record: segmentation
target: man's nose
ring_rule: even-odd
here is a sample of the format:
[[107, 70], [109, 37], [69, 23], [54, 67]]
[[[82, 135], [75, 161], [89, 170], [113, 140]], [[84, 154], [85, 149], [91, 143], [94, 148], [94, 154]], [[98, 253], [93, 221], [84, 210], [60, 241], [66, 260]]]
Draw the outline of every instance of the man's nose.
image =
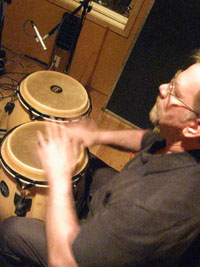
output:
[[163, 84], [159, 86], [160, 97], [162, 98], [166, 98], [168, 96], [169, 88], [169, 84], [167, 83], [165, 84]]

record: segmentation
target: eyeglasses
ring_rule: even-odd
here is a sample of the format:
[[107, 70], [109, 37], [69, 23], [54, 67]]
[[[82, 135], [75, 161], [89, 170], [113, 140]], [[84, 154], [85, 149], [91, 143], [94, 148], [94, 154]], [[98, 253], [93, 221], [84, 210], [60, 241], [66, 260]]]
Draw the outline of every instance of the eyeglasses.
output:
[[199, 118], [200, 116], [199, 112], [195, 111], [189, 104], [185, 103], [182, 99], [177, 96], [175, 92], [176, 92], [175, 89], [175, 78], [173, 78], [170, 83], [169, 86], [168, 94], [174, 97], [186, 107], [191, 111], [195, 113]]

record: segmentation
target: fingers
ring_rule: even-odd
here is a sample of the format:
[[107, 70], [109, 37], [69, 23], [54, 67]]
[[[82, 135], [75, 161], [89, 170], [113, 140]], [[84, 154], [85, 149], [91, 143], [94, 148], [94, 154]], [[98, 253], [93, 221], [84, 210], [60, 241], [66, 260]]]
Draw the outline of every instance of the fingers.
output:
[[46, 133], [46, 137], [49, 138], [55, 139], [54, 138], [59, 136], [59, 132], [56, 122], [46, 122], [45, 129]]
[[37, 131], [38, 141], [38, 147], [37, 152], [39, 157], [42, 164], [43, 165], [44, 160], [46, 157], [46, 155], [48, 152], [49, 147], [52, 143], [51, 139], [46, 137], [41, 131]]
[[45, 125], [45, 129], [42, 129], [37, 132], [38, 140], [38, 154], [41, 164], [47, 175], [47, 180], [52, 179], [60, 173], [70, 173], [72, 176], [78, 161], [79, 156], [81, 155], [82, 149], [84, 149], [83, 142], [81, 145], [80, 139], [75, 136], [77, 133], [77, 136], [81, 134], [78, 129], [74, 128], [72, 132], [70, 128], [66, 127], [62, 124], [54, 122], [46, 122]]
[[53, 117], [50, 118], [54, 121], [50, 123], [47, 123], [46, 126], [46, 130], [48, 137], [49, 138], [50, 138], [54, 139], [59, 137], [60, 138], [64, 141], [66, 138], [66, 127], [68, 123], [65, 123], [65, 122], [61, 120], [57, 120]]
[[[72, 140], [69, 135], [67, 130], [65, 126], [54, 122], [47, 122], [45, 125], [45, 130], [43, 134], [41, 131], [38, 131], [38, 138], [40, 147], [39, 151], [40, 153], [42, 149], [44, 153], [48, 146], [49, 148], [49, 149], [54, 147], [55, 150], [55, 147], [58, 151], [62, 149], [64, 146], [66, 150], [71, 150], [74, 148], [71, 146], [75, 145], [74, 146], [76, 145]], [[77, 150], [77, 148], [74, 149]]]
[[49, 140], [53, 140], [54, 144], [55, 147], [56, 143], [59, 148], [59, 144], [61, 146], [65, 146], [67, 150], [68, 149], [73, 150], [77, 155], [80, 151], [80, 147], [85, 147], [85, 139], [88, 138], [88, 133], [87, 128], [84, 132], [79, 126], [77, 129], [77, 127], [73, 125], [73, 128], [68, 126], [68, 122], [66, 127], [66, 124], [54, 122], [46, 122], [45, 125], [45, 130], [43, 134], [41, 131], [38, 131], [38, 138], [40, 146], [39, 152], [40, 150], [41, 152], [41, 148], [47, 147], [49, 144]]

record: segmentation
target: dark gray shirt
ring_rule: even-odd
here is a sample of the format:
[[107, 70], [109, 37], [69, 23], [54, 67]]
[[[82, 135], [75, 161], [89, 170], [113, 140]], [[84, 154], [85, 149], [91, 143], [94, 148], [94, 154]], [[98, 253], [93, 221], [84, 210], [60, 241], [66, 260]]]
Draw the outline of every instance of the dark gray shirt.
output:
[[73, 250], [76, 260], [80, 266], [122, 266], [126, 267], [131, 266], [174, 266], [179, 257], [200, 231], [200, 151], [197, 150], [158, 156], [154, 155], [155, 152], [165, 146], [165, 141], [160, 138], [157, 134], [147, 133], [144, 137], [142, 143], [143, 150], [127, 164], [119, 174], [104, 186], [98, 190], [93, 198], [89, 215], [73, 245]]

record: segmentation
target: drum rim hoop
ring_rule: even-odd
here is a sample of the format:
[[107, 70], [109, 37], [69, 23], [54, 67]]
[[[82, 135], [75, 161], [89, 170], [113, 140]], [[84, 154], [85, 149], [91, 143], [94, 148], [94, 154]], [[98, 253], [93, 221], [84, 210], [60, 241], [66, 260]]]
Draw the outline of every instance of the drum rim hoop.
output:
[[[18, 98], [21, 104], [26, 108], [30, 115], [35, 114], [33, 115], [38, 116], [35, 118], [44, 118], [48, 119], [52, 116], [50, 115], [44, 114], [37, 110], [29, 104], [27, 102], [23, 97], [20, 92], [20, 90], [17, 90], [17, 92]], [[84, 118], [90, 114], [92, 109], [92, 104], [90, 95], [87, 92], [88, 96], [88, 102], [89, 106], [87, 110], [82, 114], [78, 116], [68, 118], [62, 117], [54, 117], [56, 120], [63, 119], [63, 122], [70, 122], [77, 121]]]
[[[33, 114], [39, 117], [41, 116], [42, 118], [45, 117], [47, 119], [51, 117], [51, 116], [40, 112], [28, 104], [23, 97], [20, 91], [20, 86], [23, 81], [29, 76], [32, 74], [36, 73], [35, 72], [31, 72], [31, 73], [26, 74], [18, 83], [16, 91], [16, 95], [17, 94], [20, 101], [22, 105], [24, 105], [26, 109], [27, 109], [30, 114], [33, 109]], [[82, 114], [78, 116], [67, 118], [62, 118], [66, 121], [72, 122], [70, 121], [76, 121], [90, 115], [90, 114], [92, 110], [92, 101], [91, 97], [88, 92], [89, 91], [85, 90], [88, 97], [88, 109]], [[61, 117], [55, 117], [55, 119], [61, 119]]]
[[[9, 166], [5, 161], [2, 156], [2, 154], [0, 151], [0, 161], [4, 169], [15, 179], [17, 178], [21, 180], [25, 183], [27, 183], [31, 184], [35, 186], [42, 187], [48, 187], [48, 183], [46, 181], [42, 181], [34, 180], [30, 178], [26, 177], [21, 174], [18, 173]], [[72, 185], [75, 184], [80, 181], [83, 176], [88, 168], [89, 166], [89, 157], [87, 163], [85, 166], [79, 173], [72, 177]]]

